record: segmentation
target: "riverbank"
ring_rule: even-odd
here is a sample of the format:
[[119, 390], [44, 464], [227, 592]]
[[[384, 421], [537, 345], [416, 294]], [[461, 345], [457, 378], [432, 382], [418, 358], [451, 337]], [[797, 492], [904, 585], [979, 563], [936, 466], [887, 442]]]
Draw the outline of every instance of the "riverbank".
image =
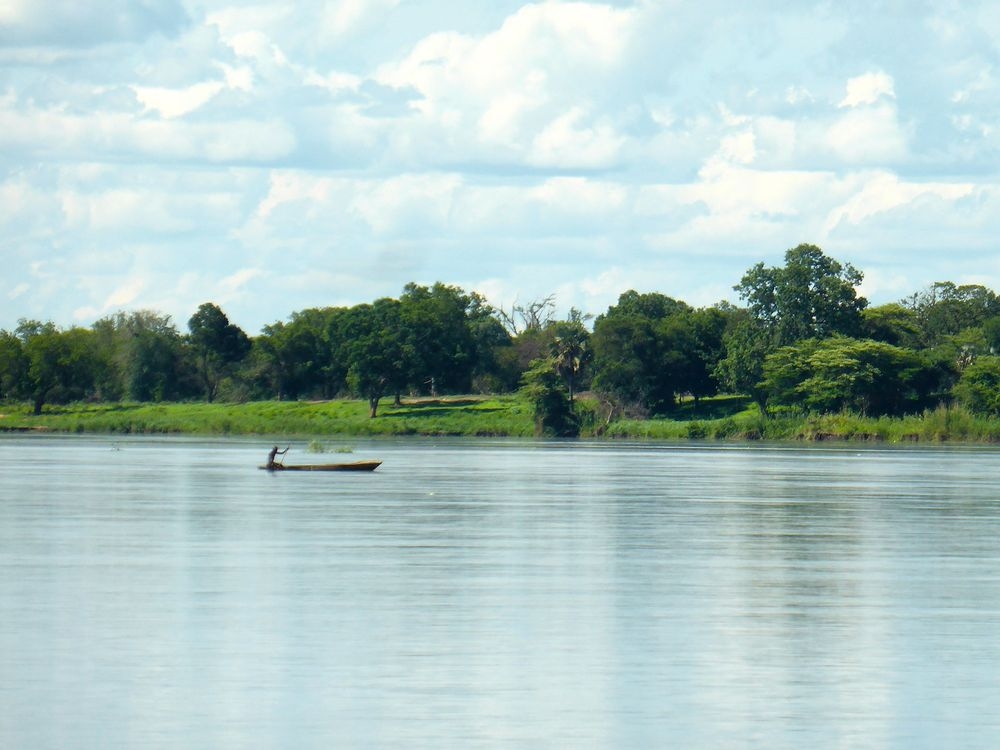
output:
[[[534, 427], [530, 406], [515, 395], [404, 399], [398, 407], [388, 401], [380, 407], [378, 418], [369, 419], [366, 402], [351, 400], [312, 402], [255, 402], [239, 404], [176, 403], [158, 404], [80, 404], [48, 407], [36, 417], [25, 404], [0, 407], [0, 432], [43, 431], [70, 433], [147, 434], [334, 436], [400, 436], [533, 437]], [[942, 408], [903, 418], [871, 418], [848, 414], [822, 415], [777, 415], [766, 419], [744, 399], [730, 397], [703, 401], [696, 412], [688, 401], [672, 419], [623, 419], [607, 423], [597, 402], [584, 399], [579, 407], [584, 416], [583, 438], [664, 440], [779, 441], [854, 441], [896, 443], [945, 442], [1000, 443], [1000, 419], [977, 416], [957, 408]]]
[[77, 404], [45, 407], [41, 415], [33, 416], [27, 406], [8, 406], [0, 409], [0, 431], [47, 431], [71, 433], [227, 435], [317, 435], [374, 436], [385, 435], [532, 436], [534, 429], [529, 406], [516, 397], [469, 397], [405, 400], [399, 407], [388, 401], [380, 406], [378, 418], [369, 419], [367, 402], [355, 400], [308, 402], [275, 401], [238, 403], [157, 403]]

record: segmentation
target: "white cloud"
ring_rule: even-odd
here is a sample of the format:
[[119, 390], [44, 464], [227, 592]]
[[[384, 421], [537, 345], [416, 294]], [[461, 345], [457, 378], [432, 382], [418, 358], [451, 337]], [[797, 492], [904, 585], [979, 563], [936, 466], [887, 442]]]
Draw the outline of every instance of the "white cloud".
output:
[[105, 309], [127, 306], [136, 300], [146, 286], [145, 280], [138, 277], [130, 279], [111, 293], [105, 303]]
[[553, 209], [580, 219], [597, 215], [614, 216], [623, 208], [628, 198], [628, 191], [623, 185], [610, 182], [600, 182], [577, 177], [560, 177], [550, 179], [535, 188], [525, 191], [529, 200], [537, 201], [548, 209]]
[[29, 292], [31, 288], [30, 284], [23, 282], [18, 284], [8, 292], [8, 299], [15, 300]]
[[175, 33], [186, 23], [187, 17], [179, 0], [147, 0], [137, 3], [126, 0], [80, 0], [53, 2], [40, 2], [36, 0], [5, 0], [0, 6], [0, 44], [88, 46], [117, 41], [139, 41], [157, 32], [168, 35]]
[[[87, 305], [76, 308], [73, 312], [74, 321], [78, 323], [89, 323], [102, 316], [112, 312], [126, 308], [132, 304], [148, 286], [147, 281], [143, 278], [136, 276], [127, 279], [108, 293], [101, 305]], [[80, 279], [81, 287], [95, 292], [107, 283], [108, 277], [92, 275]]]
[[891, 103], [847, 111], [829, 127], [826, 136], [827, 144], [834, 154], [848, 164], [884, 164], [901, 160], [907, 153], [907, 137], [898, 120], [896, 108]]
[[452, 32], [435, 33], [420, 41], [406, 57], [394, 64], [382, 66], [376, 73], [377, 81], [397, 89], [412, 88], [422, 95], [411, 107], [421, 116], [423, 127], [443, 130], [456, 146], [471, 152], [483, 147], [501, 146], [539, 166], [603, 166], [613, 159], [623, 143], [611, 117], [594, 114], [590, 102], [596, 96], [603, 96], [600, 82], [622, 63], [636, 25], [636, 12], [596, 4], [550, 2], [523, 7], [507, 19], [497, 31], [478, 37]]
[[324, 5], [321, 26], [322, 30], [325, 34], [335, 38], [340, 38], [355, 32], [368, 25], [376, 23], [382, 14], [398, 5], [401, 0], [334, 0]]
[[134, 86], [133, 88], [139, 101], [149, 110], [154, 110], [167, 119], [185, 115], [199, 108], [209, 101], [225, 87], [222, 82], [204, 82], [182, 89], [172, 89]]
[[404, 175], [364, 186], [351, 202], [350, 212], [361, 217], [377, 237], [403, 227], [412, 232], [422, 226], [432, 226], [442, 228], [447, 225], [455, 193], [461, 185], [461, 178], [456, 175], [430, 175]]
[[[406, 281], [466, 283], [514, 300], [557, 290], [580, 307], [605, 304], [630, 285], [676, 293], [695, 303], [730, 287], [751, 262], [779, 260], [782, 250], [808, 240], [873, 272], [871, 288], [897, 295], [901, 277], [918, 289], [925, 276], [971, 278], [996, 254], [1000, 225], [993, 47], [1000, 38], [1000, 24], [982, 8], [875, 10], [821, 6], [596, 2], [501, 2], [457, 5], [439, 0], [319, 0], [185, 3], [170, 0], [51, 3], [1, 1], [0, 151], [6, 156], [0, 198], [8, 294], [0, 296], [0, 328], [24, 315], [67, 319], [76, 310], [98, 315], [113, 298], [146, 307], [161, 305], [182, 321], [204, 300], [226, 295], [243, 325], [283, 318], [304, 303], [365, 301], [375, 294], [397, 294]], [[882, 45], [873, 58], [865, 41], [891, 33], [906, 37], [908, 45]], [[914, 247], [925, 253], [917, 266], [908, 258]]]
[[849, 199], [831, 211], [825, 222], [826, 233], [831, 233], [840, 222], [859, 224], [875, 215], [889, 211], [914, 202], [923, 197], [933, 196], [953, 202], [969, 196], [974, 192], [974, 186], [970, 184], [934, 183], [907, 183], [902, 181], [895, 175], [885, 172], [878, 172], [860, 176], [855, 180], [856, 187]]
[[583, 108], [575, 107], [556, 118], [534, 137], [529, 159], [531, 165], [570, 168], [593, 168], [609, 166], [616, 162], [625, 140], [608, 120], [593, 122]]
[[838, 106], [842, 108], [850, 108], [874, 104], [883, 98], [895, 98], [893, 78], [884, 72], [871, 72], [852, 78], [847, 82], [847, 94]]
[[246, 286], [253, 280], [263, 276], [264, 272], [258, 268], [244, 268], [220, 280], [218, 284], [218, 288], [221, 301], [228, 301], [243, 291]]

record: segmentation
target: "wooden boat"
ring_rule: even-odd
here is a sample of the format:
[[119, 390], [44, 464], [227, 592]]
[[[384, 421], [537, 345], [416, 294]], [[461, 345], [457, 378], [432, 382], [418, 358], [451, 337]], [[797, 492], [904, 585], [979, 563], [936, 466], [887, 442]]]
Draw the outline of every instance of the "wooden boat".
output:
[[274, 472], [287, 471], [374, 471], [377, 467], [381, 465], [381, 461], [358, 461], [357, 462], [326, 464], [314, 464], [286, 465], [279, 463], [274, 464], [270, 466], [265, 465], [258, 468]]

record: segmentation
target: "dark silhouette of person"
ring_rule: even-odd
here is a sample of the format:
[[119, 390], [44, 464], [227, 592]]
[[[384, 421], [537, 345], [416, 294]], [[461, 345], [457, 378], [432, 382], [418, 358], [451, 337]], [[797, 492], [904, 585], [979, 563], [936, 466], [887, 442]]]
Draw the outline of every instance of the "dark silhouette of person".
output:
[[279, 450], [278, 446], [275, 445], [270, 451], [268, 457], [267, 463], [266, 465], [268, 469], [273, 469], [276, 465], [274, 460], [277, 455], [283, 455], [288, 452], [288, 447], [284, 450]]

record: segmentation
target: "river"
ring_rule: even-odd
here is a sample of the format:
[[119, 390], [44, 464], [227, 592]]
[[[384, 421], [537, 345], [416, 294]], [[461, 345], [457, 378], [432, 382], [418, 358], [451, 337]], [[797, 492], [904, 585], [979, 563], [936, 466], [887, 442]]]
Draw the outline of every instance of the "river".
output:
[[735, 748], [996, 748], [1000, 739], [1000, 487], [996, 450], [981, 448], [892, 448], [442, 440], [330, 441], [353, 453], [308, 454], [305, 440], [294, 443], [287, 463], [381, 458], [384, 464], [373, 474], [269, 473], [257, 470], [269, 447], [267, 440], [6, 435], [0, 437], [0, 748]]

